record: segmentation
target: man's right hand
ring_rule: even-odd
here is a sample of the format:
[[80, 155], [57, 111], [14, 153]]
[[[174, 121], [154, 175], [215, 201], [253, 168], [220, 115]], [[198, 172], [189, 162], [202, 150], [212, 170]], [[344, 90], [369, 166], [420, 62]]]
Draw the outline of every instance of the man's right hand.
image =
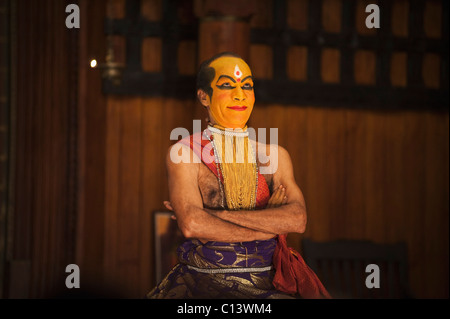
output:
[[270, 198], [266, 207], [267, 208], [275, 208], [287, 203], [287, 196], [285, 195], [286, 191], [285, 187], [282, 185], [280, 185], [274, 192]]
[[[164, 201], [163, 203], [165, 207], [169, 210], [173, 212], [173, 208], [172, 207], [170, 201]], [[175, 215], [171, 215], [171, 219], [176, 220], [176, 216]]]

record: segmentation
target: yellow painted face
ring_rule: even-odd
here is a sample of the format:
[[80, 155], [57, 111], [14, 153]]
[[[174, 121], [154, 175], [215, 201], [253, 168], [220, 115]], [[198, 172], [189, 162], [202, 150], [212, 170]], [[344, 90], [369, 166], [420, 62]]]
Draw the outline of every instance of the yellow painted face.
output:
[[209, 65], [215, 69], [215, 76], [211, 83], [213, 91], [211, 98], [208, 97], [210, 119], [213, 124], [218, 124], [226, 128], [243, 128], [246, 124], [252, 112], [255, 100], [253, 88], [253, 80], [250, 68], [244, 60], [234, 57], [223, 57], [214, 61]]

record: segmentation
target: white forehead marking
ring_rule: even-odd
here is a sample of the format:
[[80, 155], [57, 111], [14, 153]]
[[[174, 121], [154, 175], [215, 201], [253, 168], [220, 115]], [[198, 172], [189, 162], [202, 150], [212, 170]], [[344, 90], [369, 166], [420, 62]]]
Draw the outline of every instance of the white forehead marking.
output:
[[242, 72], [239, 68], [237, 64], [235, 67], [234, 74], [236, 78], [241, 78], [242, 74]]

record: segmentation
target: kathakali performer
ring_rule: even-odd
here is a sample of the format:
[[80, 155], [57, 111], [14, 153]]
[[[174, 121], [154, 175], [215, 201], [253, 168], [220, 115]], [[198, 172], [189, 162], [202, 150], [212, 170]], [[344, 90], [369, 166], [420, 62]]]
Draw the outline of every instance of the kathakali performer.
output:
[[199, 298], [203, 299], [214, 298], [329, 298], [329, 295], [315, 274], [306, 264], [298, 252], [286, 246], [286, 237], [289, 232], [304, 233], [307, 220], [304, 197], [294, 178], [293, 169], [288, 152], [281, 146], [261, 143], [250, 137], [246, 126], [253, 109], [255, 100], [252, 73], [247, 63], [234, 53], [221, 53], [202, 63], [197, 78], [197, 97], [209, 114], [208, 128], [181, 140], [169, 148], [166, 159], [170, 200], [164, 204], [174, 212], [179, 227], [186, 239], [177, 250], [179, 262], [155, 288], [147, 294], [147, 298], [179, 298], [184, 299]]

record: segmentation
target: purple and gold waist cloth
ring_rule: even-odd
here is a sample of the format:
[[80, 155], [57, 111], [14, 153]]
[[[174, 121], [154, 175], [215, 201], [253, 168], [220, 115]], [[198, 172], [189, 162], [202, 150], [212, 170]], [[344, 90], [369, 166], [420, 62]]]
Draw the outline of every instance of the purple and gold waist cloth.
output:
[[190, 239], [181, 244], [177, 250], [179, 262], [168, 274], [151, 292], [147, 294], [147, 298], [194, 299], [220, 299], [224, 298], [239, 299], [288, 298], [292, 297], [276, 290], [272, 283], [274, 272], [272, 265], [272, 258], [277, 243], [276, 239], [257, 241], [230, 243], [217, 242], [211, 241], [204, 244], [195, 239]]

